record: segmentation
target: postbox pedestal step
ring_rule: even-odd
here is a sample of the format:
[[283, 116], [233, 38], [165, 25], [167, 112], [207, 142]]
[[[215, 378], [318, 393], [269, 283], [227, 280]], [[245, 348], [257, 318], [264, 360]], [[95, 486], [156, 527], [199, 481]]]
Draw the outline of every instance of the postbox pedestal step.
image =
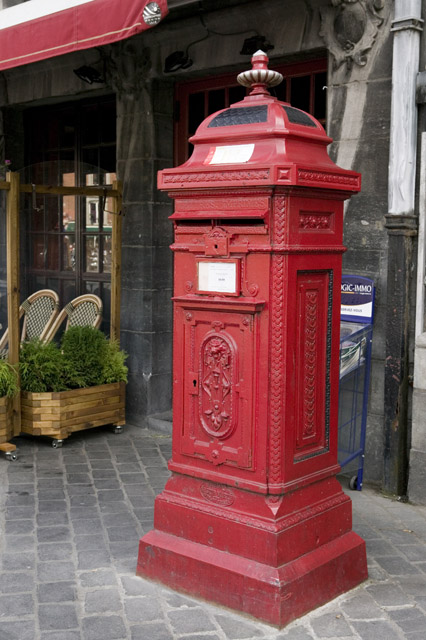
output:
[[154, 522], [155, 530], [231, 554], [243, 556], [259, 563], [276, 567], [288, 564], [352, 530], [352, 504], [334, 477], [322, 481], [283, 496], [268, 496], [173, 473], [162, 493], [156, 498]]
[[356, 533], [349, 532], [334, 540], [285, 565], [274, 567], [181, 538], [154, 529], [140, 540], [137, 574], [163, 583], [172, 588], [196, 597], [200, 597], [248, 614], [280, 627], [356, 586], [367, 578], [365, 543]]

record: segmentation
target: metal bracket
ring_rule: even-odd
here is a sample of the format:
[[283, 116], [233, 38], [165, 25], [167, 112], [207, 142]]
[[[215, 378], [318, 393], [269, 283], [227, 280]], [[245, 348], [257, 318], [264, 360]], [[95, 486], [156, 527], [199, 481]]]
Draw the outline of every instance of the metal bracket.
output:
[[124, 215], [121, 210], [117, 212], [113, 211], [106, 210], [105, 208], [106, 204], [106, 200], [108, 196], [108, 189], [104, 187], [103, 191], [103, 195], [101, 197], [101, 210], [103, 214], [106, 213], [113, 215], [117, 215], [119, 216]]
[[32, 207], [34, 211], [38, 212], [43, 210], [44, 208], [43, 204], [41, 207], [37, 207], [36, 194], [36, 185], [34, 184], [31, 185], [32, 189]]

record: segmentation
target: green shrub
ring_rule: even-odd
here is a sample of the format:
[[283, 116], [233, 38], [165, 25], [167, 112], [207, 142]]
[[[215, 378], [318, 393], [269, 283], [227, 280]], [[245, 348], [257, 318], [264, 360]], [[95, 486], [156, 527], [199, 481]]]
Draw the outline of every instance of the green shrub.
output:
[[109, 340], [107, 343], [107, 348], [104, 361], [102, 375], [104, 384], [116, 382], [127, 382], [127, 377], [128, 369], [125, 363], [127, 355], [124, 351], [119, 349], [119, 345], [117, 341]]
[[54, 343], [44, 344], [38, 340], [34, 340], [24, 343], [21, 347], [20, 365], [21, 379], [21, 386], [24, 391], [37, 392], [54, 392], [78, 388], [82, 388], [120, 381], [127, 381], [127, 368], [124, 363], [127, 356], [114, 341], [110, 342], [101, 331], [92, 327], [71, 327], [63, 334], [60, 347]]
[[7, 361], [0, 359], [0, 397], [12, 397], [19, 391], [17, 374], [15, 368], [8, 363]]
[[72, 388], [86, 387], [127, 380], [127, 369], [124, 364], [126, 356], [119, 348], [115, 342], [110, 342], [101, 331], [92, 327], [71, 327], [62, 335], [61, 347], [64, 359], [64, 374], [67, 385]]
[[37, 339], [26, 342], [21, 345], [20, 360], [21, 387], [23, 391], [28, 391], [36, 393], [41, 392], [55, 392], [66, 390], [67, 386], [64, 379], [64, 365], [63, 356], [58, 346], [54, 343], [50, 343], [46, 344]]
[[64, 358], [64, 372], [67, 383], [71, 388], [87, 387], [102, 384], [102, 370], [106, 349], [106, 338], [103, 333], [92, 327], [71, 327], [62, 335], [61, 346]]

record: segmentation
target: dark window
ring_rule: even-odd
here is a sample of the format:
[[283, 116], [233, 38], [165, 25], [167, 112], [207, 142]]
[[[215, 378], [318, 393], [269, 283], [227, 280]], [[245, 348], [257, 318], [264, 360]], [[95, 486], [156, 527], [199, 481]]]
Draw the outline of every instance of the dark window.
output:
[[[62, 306], [78, 295], [89, 292], [100, 296], [104, 304], [104, 317], [108, 318], [110, 291], [112, 217], [109, 212], [112, 206], [110, 199], [51, 195], [25, 196], [25, 231], [26, 251], [25, 270], [26, 294], [41, 288], [54, 288], [60, 296]], [[26, 165], [22, 179], [27, 183], [70, 186], [109, 185], [116, 179], [116, 122], [115, 99], [108, 98], [95, 101], [32, 109], [25, 113]]]
[[292, 106], [303, 111], [310, 111], [311, 105], [311, 75], [304, 75], [290, 78], [291, 96], [291, 102]]

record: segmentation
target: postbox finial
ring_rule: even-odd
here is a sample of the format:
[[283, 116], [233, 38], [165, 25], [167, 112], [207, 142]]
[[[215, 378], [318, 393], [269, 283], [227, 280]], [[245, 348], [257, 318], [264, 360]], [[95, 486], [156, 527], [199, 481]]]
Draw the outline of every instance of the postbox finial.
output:
[[268, 87], [272, 87], [278, 85], [283, 80], [283, 76], [278, 72], [268, 69], [269, 58], [265, 52], [259, 50], [251, 57], [252, 69], [241, 73], [237, 77], [238, 82], [243, 86], [253, 88], [249, 95], [269, 95]]

